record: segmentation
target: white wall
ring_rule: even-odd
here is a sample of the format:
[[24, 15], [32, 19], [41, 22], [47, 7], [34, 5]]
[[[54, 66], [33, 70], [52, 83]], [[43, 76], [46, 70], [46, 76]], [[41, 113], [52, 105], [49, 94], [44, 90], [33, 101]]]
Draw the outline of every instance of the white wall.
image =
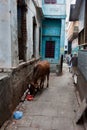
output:
[[4, 67], [5, 68], [9, 68], [17, 65], [18, 63], [18, 50], [17, 35], [17, 8], [16, 1], [14, 0], [7, 0], [9, 1], [4, 0], [2, 1], [0, 1], [0, 68]]
[[[76, 0], [66, 0], [66, 26], [65, 39], [65, 46], [68, 45], [68, 33], [67, 33], [70, 28], [70, 24], [73, 22], [69, 22], [70, 10], [70, 6], [71, 4], [75, 4], [76, 2]], [[65, 50], [66, 50], [66, 49], [65, 48]]]
[[73, 40], [72, 43], [72, 49], [76, 48], [78, 45], [78, 38], [77, 38]]
[[39, 7], [43, 8], [42, 7], [42, 0], [37, 0], [38, 4], [39, 2]]
[[11, 35], [10, 30], [10, 0], [7, 1], [5, 0], [1, 1], [0, 2], [0, 68], [5, 67], [11, 67], [11, 36], [10, 33]]
[[40, 22], [37, 16], [36, 8], [35, 7], [32, 1], [33, 0], [30, 0], [28, 4], [27, 19], [27, 60], [31, 59], [33, 52], [33, 18], [35, 15], [37, 25], [36, 32], [35, 45], [36, 43], [36, 52], [35, 50], [36, 54], [36, 57], [40, 56], [39, 55], [38, 46], [39, 48], [39, 32]]
[[11, 34], [11, 61], [12, 67], [15, 66], [17, 66], [19, 63], [18, 49], [18, 39], [17, 35], [18, 37], [17, 23], [17, 4], [16, 0], [10, 0], [10, 9], [11, 11], [10, 16], [10, 20]]
[[[18, 39], [17, 35], [18, 37], [17, 22], [17, 1], [15, 0], [7, 0], [9, 1], [4, 0], [0, 0], [0, 68], [7, 68], [16, 67], [19, 63], [18, 45]], [[39, 31], [40, 23], [40, 19], [37, 14], [35, 5], [34, 5], [32, 0], [27, 0], [28, 6], [28, 10], [26, 15], [27, 19], [27, 58], [26, 56], [27, 61], [30, 60], [33, 53], [33, 18], [35, 15], [37, 25], [36, 32], [36, 42], [35, 40], [36, 48], [36, 55], [38, 58], [39, 54], [39, 53], [37, 49], [38, 49], [39, 45]]]

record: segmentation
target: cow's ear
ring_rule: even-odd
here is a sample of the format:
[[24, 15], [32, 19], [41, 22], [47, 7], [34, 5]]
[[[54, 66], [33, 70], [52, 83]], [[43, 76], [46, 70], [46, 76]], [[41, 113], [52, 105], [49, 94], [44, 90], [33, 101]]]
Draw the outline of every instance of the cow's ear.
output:
[[37, 83], [35, 83], [35, 88], [39, 88], [39, 84]]

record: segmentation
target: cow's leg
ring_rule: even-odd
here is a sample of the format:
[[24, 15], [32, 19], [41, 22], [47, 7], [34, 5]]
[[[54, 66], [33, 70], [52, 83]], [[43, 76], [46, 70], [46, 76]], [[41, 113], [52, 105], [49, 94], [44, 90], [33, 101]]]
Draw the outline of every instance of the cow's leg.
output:
[[34, 86], [31, 85], [29, 89], [30, 93], [30, 94], [35, 96], [35, 90]]
[[41, 90], [44, 86], [44, 79], [41, 79], [40, 86]]
[[47, 75], [47, 87], [49, 87], [49, 72]]

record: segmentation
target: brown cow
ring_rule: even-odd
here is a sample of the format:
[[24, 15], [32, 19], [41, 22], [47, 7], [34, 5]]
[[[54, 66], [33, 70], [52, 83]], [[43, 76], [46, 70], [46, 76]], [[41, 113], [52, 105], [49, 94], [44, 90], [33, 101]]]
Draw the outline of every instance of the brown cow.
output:
[[30, 93], [32, 94], [33, 93], [34, 95], [35, 91], [35, 90], [42, 89], [44, 86], [44, 82], [47, 76], [47, 86], [45, 87], [49, 87], [49, 79], [50, 69], [50, 65], [48, 61], [41, 61], [37, 63], [34, 68], [33, 72], [33, 76], [30, 88]]

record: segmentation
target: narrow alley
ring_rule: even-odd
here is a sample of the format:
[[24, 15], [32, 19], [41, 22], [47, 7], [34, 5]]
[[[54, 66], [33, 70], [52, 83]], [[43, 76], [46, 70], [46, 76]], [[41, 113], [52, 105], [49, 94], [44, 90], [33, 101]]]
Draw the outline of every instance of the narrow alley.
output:
[[[87, 0], [0, 0], [0, 130], [87, 130]], [[14, 116], [15, 111], [21, 113], [20, 119], [16, 119]], [[44, 87], [44, 81], [47, 76], [47, 87], [49, 88]], [[27, 96], [33, 98], [32, 101], [27, 100]], [[76, 82], [73, 82], [73, 80], [76, 76]], [[26, 94], [25, 93], [28, 89], [30, 92]], [[25, 94], [25, 101], [22, 99]], [[84, 124], [76, 125], [80, 122]], [[38, 93], [33, 97], [36, 91]], [[50, 72], [50, 77], [48, 76]], [[41, 89], [41, 91], [37, 91]], [[46, 87], [46, 81], [45, 84]]]
[[33, 101], [29, 101], [25, 100], [25, 101], [19, 104], [19, 106], [17, 106], [17, 110], [19, 110], [23, 112], [23, 117], [19, 120], [17, 120], [13, 119], [13, 117], [3, 125], [2, 130], [83, 130], [82, 125], [76, 125], [75, 120], [76, 111], [78, 107], [78, 102], [76, 96], [75, 90], [75, 86], [73, 84], [72, 78], [72, 74], [68, 72], [68, 67], [65, 63], [63, 66], [63, 74], [60, 76], [56, 76], [56, 74], [55, 73], [51, 73], [50, 78], [50, 85], [48, 89], [44, 88], [44, 90], [36, 95]]

